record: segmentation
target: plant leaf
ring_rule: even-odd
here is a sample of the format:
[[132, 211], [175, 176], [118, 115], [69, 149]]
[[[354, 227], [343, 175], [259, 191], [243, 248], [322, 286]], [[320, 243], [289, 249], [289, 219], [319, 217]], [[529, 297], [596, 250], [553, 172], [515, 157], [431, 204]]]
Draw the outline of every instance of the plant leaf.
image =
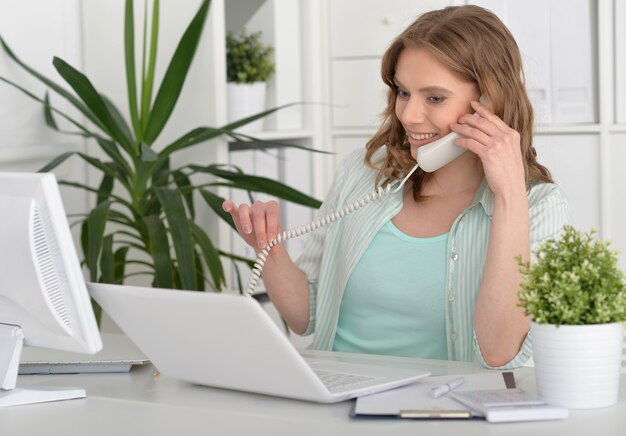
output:
[[138, 110], [137, 99], [136, 72], [135, 64], [134, 15], [134, 0], [126, 0], [125, 5], [124, 36], [125, 60], [128, 98], [129, 104], [129, 111], [136, 138], [142, 137], [142, 133]]
[[103, 202], [94, 208], [89, 214], [86, 220], [88, 233], [87, 238], [87, 250], [85, 254], [87, 263], [90, 273], [90, 281], [97, 282], [98, 276], [98, 266], [100, 255], [102, 251], [102, 247], [107, 218], [111, 202]]
[[115, 123], [119, 126], [124, 136], [132, 140], [133, 134], [130, 129], [126, 121], [119, 111], [115, 105], [109, 98], [102, 94], [100, 96], [104, 102]]
[[194, 238], [202, 251], [203, 256], [212, 278], [215, 289], [219, 291], [223, 289], [225, 282], [225, 277], [222, 265], [218, 252], [215, 248], [211, 240], [203, 229], [193, 222], [191, 222], [191, 226]]
[[225, 199], [210, 191], [205, 189], [200, 189], [200, 193], [206, 202], [217, 215], [231, 227], [236, 231], [237, 230], [231, 215], [223, 210], [222, 205]]
[[98, 189], [98, 192], [96, 204], [100, 204], [108, 200], [109, 200], [111, 194], [113, 189], [114, 182], [114, 178], [109, 175], [105, 173], [103, 175], [101, 183]]
[[181, 284], [184, 289], [191, 290], [197, 289], [197, 275], [194, 257], [193, 242], [189, 220], [188, 220], [180, 193], [174, 190], [166, 188], [155, 188], [155, 192], [165, 213], [177, 260], [177, 268], [179, 272]]
[[158, 215], [151, 215], [144, 218], [144, 222], [148, 231], [149, 241], [149, 250], [154, 262], [155, 278], [155, 286], [165, 288], [173, 288], [172, 261], [170, 255], [169, 240], [168, 242], [167, 231], [162, 221]]
[[125, 273], [125, 267], [127, 263], [126, 258], [129, 248], [129, 247], [125, 246], [117, 249], [114, 254], [114, 283], [122, 284]]
[[295, 102], [278, 106], [258, 113], [242, 119], [233, 122], [219, 128], [224, 131], [231, 131], [237, 128], [245, 125], [255, 121], [273, 113], [284, 108], [300, 104], [300, 103]]
[[47, 125], [51, 128], [57, 131], [59, 131], [58, 125], [57, 125], [55, 121], [51, 110], [51, 106], [49, 100], [49, 93], [46, 91], [44, 99], [44, 117]]
[[193, 199], [193, 187], [190, 180], [181, 170], [177, 170], [172, 173], [174, 180], [182, 195], [190, 215], [191, 219], [195, 219], [195, 209]]
[[114, 139], [124, 147], [129, 154], [133, 155], [133, 144], [132, 139], [126, 136], [123, 127], [118, 125], [114, 117], [109, 111], [107, 105], [86, 76], [74, 68], [58, 57], [53, 57], [53, 64], [57, 71], [73, 89], [97, 118], [104, 129]]
[[38, 170], [37, 172], [42, 173], [49, 172], [61, 164], [70, 157], [75, 154], [77, 154], [77, 152], [65, 152], [58, 156]]
[[[55, 113], [59, 115], [78, 128], [82, 132], [61, 132], [68, 134], [76, 134], [81, 135], [85, 137], [102, 138], [89, 130], [66, 114], [59, 110], [49, 105], [50, 110]], [[45, 105], [47, 103], [43, 100], [17, 84], [1, 76], [0, 75], [0, 80], [8, 84], [17, 89], [29, 97]]]
[[192, 60], [195, 54], [197, 47], [204, 25], [209, 8], [210, 0], [203, 0], [202, 4], [183, 35], [175, 51], [156, 96], [144, 134], [144, 142], [151, 145], [161, 132], [170, 116], [178, 99]]
[[[144, 63], [142, 71], [142, 85], [141, 108], [141, 113], [142, 131], [146, 130], [150, 114], [150, 106], [152, 98], [152, 92], [154, 84], [154, 75], [156, 63], [159, 22], [159, 8], [160, 10], [159, 0], [155, 0], [153, 4], [153, 13], [151, 23], [151, 28], [150, 51], [147, 70]], [[145, 63], [145, 52], [147, 45], [145, 33], [147, 29], [146, 16], [144, 16], [144, 61]], [[147, 6], [145, 10], [147, 12]]]
[[110, 157], [119, 165], [123, 168], [123, 172], [121, 175], [127, 180], [128, 175], [134, 173], [129, 164], [120, 152], [118, 147], [115, 142], [105, 138], [99, 137], [94, 137], [104, 152]]
[[113, 168], [111, 166], [104, 163], [98, 159], [83, 153], [78, 152], [78, 155], [87, 162], [96, 168], [100, 170], [111, 177], [119, 180], [124, 186], [129, 187], [126, 179], [120, 177], [118, 172]]
[[100, 272], [101, 270], [100, 282], [107, 283], [114, 283], [114, 268], [113, 245], [113, 235], [108, 235], [103, 239], [102, 248], [102, 253], [100, 259]]
[[[86, 191], [91, 192], [97, 195], [99, 191], [87, 185], [81, 183], [64, 180], [60, 180], [58, 185], [70, 186], [76, 188], [82, 189]], [[110, 198], [115, 200], [116, 202], [126, 206], [129, 210], [133, 211], [132, 204], [123, 198], [118, 196], [114, 194], [110, 194]]]
[[72, 94], [65, 89], [41, 74], [21, 61], [13, 52], [0, 35], [0, 44], [11, 59], [30, 74], [52, 89], [67, 100], [91, 121], [103, 130], [106, 130], [104, 126], [91, 110]]
[[243, 174], [223, 169], [216, 165], [211, 165], [203, 167], [195, 165], [188, 166], [195, 171], [209, 173], [222, 178], [232, 181], [237, 188], [256, 192], [261, 192], [284, 199], [291, 202], [314, 208], [320, 208], [321, 202], [316, 199], [275, 180], [263, 177]]

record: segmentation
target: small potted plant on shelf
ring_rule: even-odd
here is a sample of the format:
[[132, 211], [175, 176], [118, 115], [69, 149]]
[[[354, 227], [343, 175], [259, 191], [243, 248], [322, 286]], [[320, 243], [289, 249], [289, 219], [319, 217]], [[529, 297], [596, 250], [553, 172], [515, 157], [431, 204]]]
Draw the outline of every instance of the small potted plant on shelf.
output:
[[[228, 113], [229, 121], [247, 117], [264, 109], [267, 86], [267, 82], [274, 74], [275, 66], [272, 60], [273, 48], [262, 43], [262, 32], [249, 33], [244, 29], [237, 34], [228, 33], [226, 39], [228, 106]], [[244, 126], [240, 127], [239, 131], [252, 132], [262, 130], [262, 119]]]
[[573, 226], [565, 226], [559, 238], [548, 240], [536, 251], [536, 263], [525, 262], [518, 257], [521, 272], [524, 278], [518, 294], [520, 305], [531, 320], [531, 335], [534, 353], [537, 387], [539, 395], [548, 402], [571, 408], [592, 408], [609, 406], [617, 402], [619, 389], [620, 371], [623, 348], [623, 323], [626, 319], [626, 291], [623, 272], [619, 269], [616, 252], [610, 249], [610, 242], [597, 240], [594, 236], [595, 228], [588, 233], [577, 231]]

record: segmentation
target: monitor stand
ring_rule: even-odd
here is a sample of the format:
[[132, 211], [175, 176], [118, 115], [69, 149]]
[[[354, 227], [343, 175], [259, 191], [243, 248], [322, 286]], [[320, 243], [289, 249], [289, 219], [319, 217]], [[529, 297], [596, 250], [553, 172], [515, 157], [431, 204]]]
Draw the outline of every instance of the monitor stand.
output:
[[84, 398], [86, 394], [84, 389], [74, 388], [39, 387], [35, 388], [29, 387], [28, 388], [16, 387], [17, 378], [21, 353], [23, 346], [23, 334], [21, 328], [18, 326], [0, 323], [0, 407], [55, 401], [79, 398]]

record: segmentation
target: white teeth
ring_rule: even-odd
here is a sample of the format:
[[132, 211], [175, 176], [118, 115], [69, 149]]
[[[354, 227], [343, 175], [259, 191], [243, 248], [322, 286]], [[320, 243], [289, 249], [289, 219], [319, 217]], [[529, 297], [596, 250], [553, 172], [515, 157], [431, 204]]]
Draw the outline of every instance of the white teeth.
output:
[[431, 138], [437, 135], [435, 134], [437, 133], [418, 134], [415, 134], [409, 133], [410, 137], [417, 140], [423, 140]]

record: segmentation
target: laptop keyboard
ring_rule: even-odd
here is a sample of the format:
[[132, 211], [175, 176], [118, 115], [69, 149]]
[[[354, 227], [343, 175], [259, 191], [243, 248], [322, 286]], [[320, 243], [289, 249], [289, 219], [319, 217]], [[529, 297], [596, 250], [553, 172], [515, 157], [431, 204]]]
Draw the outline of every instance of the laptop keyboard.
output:
[[318, 376], [327, 388], [331, 391], [337, 390], [349, 387], [353, 387], [367, 383], [380, 378], [378, 377], [363, 376], [345, 373], [330, 371], [314, 369], [314, 371]]

